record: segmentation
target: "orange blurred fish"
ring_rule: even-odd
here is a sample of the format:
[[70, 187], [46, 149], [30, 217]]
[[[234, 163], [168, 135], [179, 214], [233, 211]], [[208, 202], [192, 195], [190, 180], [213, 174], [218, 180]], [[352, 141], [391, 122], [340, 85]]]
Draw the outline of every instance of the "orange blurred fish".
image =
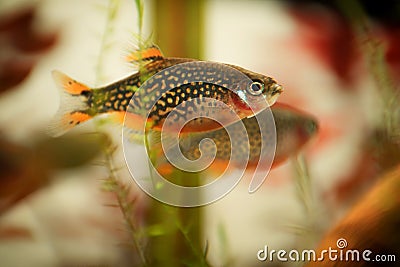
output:
[[[214, 142], [216, 147], [216, 153], [214, 161], [209, 167], [212, 172], [217, 172], [224, 171], [228, 165], [229, 161], [235, 166], [242, 162], [247, 161], [247, 156], [246, 149], [249, 149], [249, 154], [247, 170], [257, 167], [258, 161], [260, 157], [262, 139], [256, 117], [242, 119], [248, 135], [249, 143], [245, 142], [246, 138], [241, 136], [240, 125], [239, 121], [227, 127], [233, 134], [233, 138], [244, 141], [238, 146], [232, 149], [229, 135], [225, 129], [221, 129], [213, 131], [200, 133], [193, 133], [181, 135], [180, 142], [180, 150], [185, 157], [190, 160], [195, 160], [202, 156], [212, 155], [210, 152], [213, 148], [212, 143], [204, 143], [200, 152], [199, 144], [202, 139], [209, 138]], [[276, 103], [271, 109], [275, 121], [276, 133], [276, 149], [272, 167], [277, 166], [299, 151], [318, 131], [318, 124], [315, 118], [311, 116], [284, 104]], [[162, 163], [157, 167], [160, 173], [166, 174], [171, 172], [171, 166], [167, 163]], [[268, 132], [265, 136], [269, 136]]]
[[[377, 182], [355, 204], [341, 220], [330, 229], [322, 239], [316, 250], [316, 256], [320, 259], [317, 261], [312, 261], [305, 265], [307, 267], [321, 266], [328, 267], [361, 267], [390, 266], [395, 267], [399, 266], [398, 260], [400, 253], [400, 233], [399, 229], [400, 221], [400, 164], [396, 167], [378, 177]], [[330, 247], [332, 251], [331, 258], [326, 252]]]
[[[185, 108], [184, 112], [179, 112], [172, 122], [188, 121], [189, 116], [195, 114], [199, 117], [214, 115], [224, 115], [224, 109], [219, 107], [205, 111], [206, 102], [202, 102], [205, 97], [221, 101], [229, 107], [233, 109], [240, 118], [251, 116], [274, 103], [282, 91], [282, 87], [272, 78], [233, 65], [183, 58], [173, 58], [163, 57], [159, 49], [154, 45], [143, 51], [136, 51], [130, 54], [127, 59], [132, 63], [137, 64], [141, 62], [146, 64], [139, 71], [123, 79], [103, 87], [92, 89], [85, 85], [76, 81], [57, 71], [52, 71], [55, 81], [63, 91], [61, 105], [50, 128], [51, 132], [56, 135], [60, 134], [90, 119], [99, 114], [113, 114], [122, 122], [126, 112], [133, 128], [146, 118], [145, 114], [148, 110], [150, 113], [145, 122], [151, 124], [153, 129], [161, 128], [166, 118], [174, 108], [181, 104]], [[193, 132], [210, 130], [222, 127], [212, 119], [199, 118], [191, 121], [186, 129]], [[143, 90], [138, 90], [144, 83], [143, 79], [151, 83]], [[250, 82], [246, 84], [241, 84], [243, 77], [248, 78]], [[255, 103], [251, 110], [248, 103]], [[234, 88], [229, 88], [233, 84], [239, 84]], [[179, 63], [187, 63], [175, 68]]]

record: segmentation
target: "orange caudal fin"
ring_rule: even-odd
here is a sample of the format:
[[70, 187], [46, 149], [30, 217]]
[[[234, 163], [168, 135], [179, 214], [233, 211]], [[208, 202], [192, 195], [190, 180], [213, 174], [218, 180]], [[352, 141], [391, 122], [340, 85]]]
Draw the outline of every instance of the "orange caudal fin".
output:
[[141, 62], [148, 62], [163, 59], [163, 55], [161, 51], [156, 45], [153, 44], [148, 47], [143, 49], [136, 49], [130, 52], [129, 53], [126, 57], [127, 61], [133, 64], [138, 64]]
[[92, 93], [91, 89], [85, 85], [76, 81], [64, 74], [58, 71], [53, 71], [52, 74], [55, 82], [59, 88], [61, 97], [59, 108], [48, 128], [49, 135], [57, 136], [61, 135], [70, 129], [88, 120], [93, 116], [89, 114], [89, 97]]
[[91, 91], [89, 87], [83, 84], [76, 81], [59, 71], [55, 70], [51, 72], [54, 80], [57, 85], [62, 91], [72, 95], [80, 95], [84, 92], [87, 91], [87, 92]]

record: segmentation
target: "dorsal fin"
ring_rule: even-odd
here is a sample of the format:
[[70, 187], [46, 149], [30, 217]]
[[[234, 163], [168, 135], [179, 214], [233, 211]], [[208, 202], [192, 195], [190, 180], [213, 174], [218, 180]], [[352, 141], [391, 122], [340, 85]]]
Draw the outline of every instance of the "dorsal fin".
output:
[[126, 60], [131, 63], [134, 64], [138, 64], [141, 62], [148, 62], [162, 59], [164, 58], [160, 48], [153, 44], [148, 47], [144, 49], [137, 49], [131, 52], [126, 56]]

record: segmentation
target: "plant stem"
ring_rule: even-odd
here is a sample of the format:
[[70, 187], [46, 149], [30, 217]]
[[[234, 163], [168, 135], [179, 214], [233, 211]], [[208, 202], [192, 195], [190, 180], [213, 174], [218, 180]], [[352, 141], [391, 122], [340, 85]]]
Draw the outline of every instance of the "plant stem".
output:
[[129, 187], [124, 185], [119, 182], [115, 167], [113, 164], [113, 158], [112, 153], [110, 149], [106, 149], [104, 152], [106, 159], [106, 166], [109, 172], [108, 180], [107, 182], [113, 185], [110, 190], [116, 195], [118, 206], [119, 206], [124, 219], [126, 225], [130, 234], [131, 239], [138, 253], [143, 266], [148, 266], [147, 260], [144, 253], [144, 249], [141, 243], [142, 243], [139, 237], [139, 231], [134, 222], [132, 218], [132, 207], [133, 202], [129, 200], [127, 196], [129, 193]]
[[390, 75], [385, 58], [384, 48], [380, 43], [371, 33], [367, 18], [359, 2], [355, 0], [337, 0], [337, 4], [352, 24], [355, 32], [357, 35], [359, 44], [362, 48], [366, 58], [370, 72], [374, 79], [383, 104], [383, 121], [387, 136], [392, 137], [398, 135], [398, 129], [396, 129], [399, 120], [398, 97], [394, 83]]
[[[140, 259], [143, 266], [148, 266], [148, 265], [141, 242], [139, 235], [138, 226], [137, 228], [134, 221], [132, 218], [132, 209], [133, 201], [129, 201], [129, 187], [120, 183], [113, 160], [113, 149], [111, 144], [110, 146], [104, 150], [105, 160], [105, 164], [108, 171], [108, 177], [105, 182], [112, 187], [105, 187], [110, 191], [114, 193], [116, 197], [118, 205], [120, 209], [129, 232], [132, 242], [138, 253]], [[100, 44], [100, 50], [96, 65], [95, 76], [96, 74], [96, 84], [100, 81], [103, 74], [104, 56], [109, 36], [112, 32], [115, 20], [120, 4], [120, 0], [109, 0], [107, 16], [103, 35], [102, 36]], [[98, 132], [102, 124], [97, 120], [95, 119], [95, 127]]]
[[308, 235], [306, 241], [308, 245], [304, 247], [314, 246], [318, 233], [315, 227], [317, 224], [317, 219], [315, 201], [312, 189], [311, 179], [309, 173], [307, 163], [303, 155], [299, 154], [294, 161], [294, 165], [296, 172], [296, 180], [295, 180], [297, 191], [297, 196], [304, 208], [306, 221], [304, 227], [299, 227], [299, 229], [303, 228]]
[[[150, 207], [150, 211], [147, 223], [149, 227], [155, 226], [159, 228], [161, 234], [155, 235], [149, 237], [149, 246], [148, 248], [151, 252], [150, 260], [152, 266], [181, 266], [185, 263], [191, 266], [208, 266], [205, 257], [202, 252], [203, 251], [201, 239], [201, 208], [197, 207], [190, 208], [174, 207], [160, 202], [152, 198]], [[199, 175], [175, 170], [167, 179], [171, 182], [186, 186], [192, 186], [199, 185]]]
[[[152, 266], [180, 266], [184, 265], [195, 266], [208, 266], [205, 257], [202, 252], [201, 231], [202, 229], [202, 208], [180, 208], [170, 206], [152, 199], [151, 202], [148, 223], [149, 227], [156, 226], [161, 230], [159, 235], [150, 236], [149, 243], [149, 249], [151, 252], [151, 262]], [[168, 56], [173, 56], [199, 58], [202, 56], [203, 26], [204, 1], [188, 0], [190, 1], [180, 0], [176, 1], [168, 0], [157, 0], [154, 5], [154, 11], [153, 16], [157, 43]], [[185, 172], [175, 169], [167, 178], [170, 182], [185, 186], [197, 186], [201, 183], [199, 174]]]

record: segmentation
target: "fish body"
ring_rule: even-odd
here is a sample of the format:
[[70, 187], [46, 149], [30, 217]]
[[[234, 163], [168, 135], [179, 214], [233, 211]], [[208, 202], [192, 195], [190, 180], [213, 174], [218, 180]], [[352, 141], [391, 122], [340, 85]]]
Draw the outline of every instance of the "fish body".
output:
[[[193, 133], [181, 135], [179, 147], [183, 155], [190, 160], [197, 160], [201, 156], [212, 156], [213, 144], [210, 142], [204, 142], [201, 147], [201, 152], [199, 145], [200, 141], [206, 138], [211, 139], [215, 145], [216, 151], [215, 158], [209, 170], [218, 172], [224, 170], [230, 161], [234, 166], [242, 162], [248, 162], [247, 169], [255, 168], [258, 164], [261, 151], [262, 139], [258, 122], [256, 117], [241, 119], [247, 132], [249, 143], [245, 142], [246, 137], [242, 136], [245, 132], [240, 131], [240, 122], [229, 125], [226, 130], [222, 129], [206, 132]], [[276, 139], [276, 149], [272, 167], [277, 166], [296, 153], [317, 133], [318, 127], [316, 119], [312, 116], [304, 113], [284, 104], [277, 103], [270, 108], [275, 121]], [[170, 166], [162, 162], [158, 169], [163, 173], [170, 173]], [[239, 141], [238, 146], [231, 148], [231, 142], [227, 130], [231, 132], [232, 138], [235, 138], [235, 142]], [[271, 133], [264, 133], [267, 137], [272, 136]], [[245, 151], [249, 148], [249, 154]], [[266, 110], [264, 112], [270, 112]]]
[[[240, 118], [251, 116], [274, 103], [282, 91], [282, 87], [272, 78], [231, 65], [183, 58], [173, 58], [163, 57], [161, 52], [153, 46], [139, 54], [144, 65], [139, 71], [123, 79], [103, 87], [92, 89], [87, 86], [72, 79], [58, 71], [53, 71], [54, 80], [62, 90], [62, 99], [60, 108], [53, 121], [52, 131], [55, 135], [61, 134], [71, 128], [100, 114], [112, 114], [122, 122], [127, 114], [134, 128], [134, 123], [145, 120], [151, 123], [152, 128], [161, 128], [165, 120], [172, 110], [179, 105], [182, 109], [176, 113], [172, 124], [178, 120], [187, 121], [189, 117], [195, 114], [199, 117], [223, 114], [227, 107], [231, 108]], [[211, 119], [199, 118], [192, 121], [186, 129], [196, 132], [216, 129], [222, 127]], [[213, 102], [210, 110], [205, 107], [211, 105], [205, 99], [217, 100], [227, 106], [217, 107]], [[128, 57], [131, 62], [137, 64], [138, 57], [137, 52]], [[243, 76], [251, 82], [247, 84], [241, 84]]]

